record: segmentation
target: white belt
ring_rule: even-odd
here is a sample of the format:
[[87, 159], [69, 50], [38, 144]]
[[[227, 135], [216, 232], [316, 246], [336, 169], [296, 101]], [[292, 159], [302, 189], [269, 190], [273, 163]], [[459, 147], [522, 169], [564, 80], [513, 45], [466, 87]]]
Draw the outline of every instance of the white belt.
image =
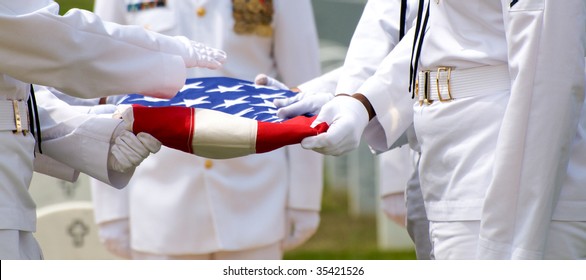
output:
[[452, 67], [439, 67], [435, 70], [427, 70], [419, 72], [415, 90], [418, 96], [419, 105], [429, 104], [437, 100], [445, 102], [455, 99], [490, 94], [497, 91], [510, 89], [511, 83], [509, 73], [508, 65], [504, 64], [503, 65], [478, 67], [459, 70]]
[[20, 100], [0, 100], [0, 131], [12, 131], [16, 133], [21, 132], [25, 133], [29, 131], [29, 122], [27, 102]]

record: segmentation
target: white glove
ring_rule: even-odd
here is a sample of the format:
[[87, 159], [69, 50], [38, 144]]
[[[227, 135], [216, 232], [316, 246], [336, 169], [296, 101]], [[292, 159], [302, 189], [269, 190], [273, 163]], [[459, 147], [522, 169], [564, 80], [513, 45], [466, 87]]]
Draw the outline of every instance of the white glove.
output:
[[317, 115], [325, 104], [334, 98], [334, 95], [330, 93], [321, 93], [323, 92], [315, 93], [302, 92], [292, 97], [283, 99], [276, 99], [273, 101], [274, 105], [278, 108], [277, 115], [279, 118], [286, 119], [296, 117], [296, 116], [308, 114], [313, 115]]
[[139, 133], [136, 135], [126, 129], [123, 121], [115, 130], [112, 136], [110, 151], [108, 158], [108, 168], [118, 172], [124, 173], [139, 165], [142, 161], [152, 153], [155, 153], [159, 151], [162, 143], [148, 133]]
[[[306, 114], [315, 115], [319, 113], [322, 106], [331, 100], [335, 96], [331, 93], [325, 93], [319, 92], [317, 93], [301, 92], [298, 94], [289, 98], [277, 99], [273, 100], [273, 104], [278, 108], [277, 115], [279, 118], [286, 119]], [[281, 89], [290, 89], [281, 82], [264, 74], [258, 74], [255, 79], [255, 84], [260, 85], [264, 85], [274, 87]]]
[[209, 47], [201, 43], [189, 40], [189, 39], [183, 36], [175, 36], [176, 39], [183, 43], [186, 47], [188, 51], [183, 56], [183, 58], [187, 68], [197, 67], [204, 68], [213, 69], [217, 69], [221, 68], [223, 63], [227, 60], [227, 54], [222, 50]]
[[130, 232], [130, 228], [128, 219], [119, 219], [98, 224], [98, 232], [100, 240], [104, 245], [108, 251], [115, 255], [125, 259], [131, 259]]
[[403, 191], [399, 193], [395, 193], [386, 195], [381, 198], [381, 207], [384, 212], [389, 219], [401, 226], [406, 227], [406, 220], [407, 210], [405, 202], [405, 195]]
[[320, 220], [319, 211], [307, 210], [287, 209], [286, 218], [286, 226], [285, 237], [282, 243], [283, 250], [291, 250], [307, 241], [317, 230]]
[[255, 78], [254, 83], [258, 85], [260, 85], [277, 88], [278, 89], [288, 90], [290, 88], [283, 83], [265, 74], [258, 74]]
[[358, 147], [360, 143], [363, 132], [369, 121], [368, 111], [360, 101], [350, 96], [337, 96], [323, 106], [315, 121], [312, 124], [312, 128], [323, 122], [329, 123], [329, 128], [327, 132], [314, 136], [303, 139], [301, 143], [302, 147], [306, 149], [310, 149], [326, 155], [341, 155]]

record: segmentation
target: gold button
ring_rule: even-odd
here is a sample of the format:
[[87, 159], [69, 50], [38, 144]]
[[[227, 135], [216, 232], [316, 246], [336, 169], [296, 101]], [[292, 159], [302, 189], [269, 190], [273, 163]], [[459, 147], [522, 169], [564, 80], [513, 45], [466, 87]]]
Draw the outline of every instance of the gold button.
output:
[[197, 8], [196, 12], [197, 16], [202, 17], [206, 15], [206, 9], [204, 7], [201, 7]]
[[207, 169], [211, 169], [213, 166], [213, 161], [209, 159], [206, 159], [204, 165], [205, 168]]

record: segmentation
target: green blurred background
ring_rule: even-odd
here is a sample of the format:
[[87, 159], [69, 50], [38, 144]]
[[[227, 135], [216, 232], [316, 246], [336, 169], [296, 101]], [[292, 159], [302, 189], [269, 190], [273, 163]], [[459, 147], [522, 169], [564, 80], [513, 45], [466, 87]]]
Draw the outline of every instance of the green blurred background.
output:
[[[382, 250], [377, 240], [377, 216], [371, 213], [356, 215], [349, 212], [348, 190], [344, 187], [337, 186], [338, 180], [326, 180], [323, 199], [320, 227], [317, 232], [308, 242], [296, 249], [285, 254], [285, 259], [299, 259], [356, 260], [379, 259], [404, 260], [415, 259], [415, 254], [413, 250]], [[336, 68], [341, 64], [354, 29], [359, 19], [366, 0], [313, 0], [314, 9], [320, 42], [322, 57], [322, 68], [324, 72]], [[72, 8], [80, 8], [92, 11], [93, 1], [87, 0], [57, 0], [61, 7], [62, 14]]]

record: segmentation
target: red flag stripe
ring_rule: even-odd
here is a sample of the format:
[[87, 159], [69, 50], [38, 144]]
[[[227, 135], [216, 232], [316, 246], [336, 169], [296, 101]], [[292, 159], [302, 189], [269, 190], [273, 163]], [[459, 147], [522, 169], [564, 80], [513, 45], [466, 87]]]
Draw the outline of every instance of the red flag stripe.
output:
[[192, 140], [195, 120], [194, 115], [195, 108], [179, 107], [148, 107], [137, 105], [132, 105], [134, 119], [132, 131], [136, 134], [143, 132], [149, 133], [163, 143], [165, 146], [193, 154], [192, 145]]
[[287, 145], [296, 144], [300, 143], [305, 138], [311, 136], [315, 136], [326, 131], [329, 127], [326, 123], [322, 123], [311, 129], [311, 125], [317, 116], [311, 117], [299, 116], [279, 123], [258, 122], [258, 127], [256, 145], [256, 153], [265, 153]]

